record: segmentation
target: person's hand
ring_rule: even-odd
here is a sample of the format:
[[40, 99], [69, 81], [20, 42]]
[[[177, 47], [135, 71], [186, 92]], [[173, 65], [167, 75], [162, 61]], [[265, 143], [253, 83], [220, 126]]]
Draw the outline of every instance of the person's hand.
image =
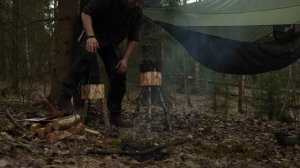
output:
[[86, 50], [89, 52], [96, 53], [99, 48], [99, 44], [96, 38], [94, 37], [90, 38], [88, 38], [86, 44]]
[[128, 60], [127, 59], [123, 59], [119, 61], [115, 68], [118, 73], [125, 73], [127, 70], [127, 66]]

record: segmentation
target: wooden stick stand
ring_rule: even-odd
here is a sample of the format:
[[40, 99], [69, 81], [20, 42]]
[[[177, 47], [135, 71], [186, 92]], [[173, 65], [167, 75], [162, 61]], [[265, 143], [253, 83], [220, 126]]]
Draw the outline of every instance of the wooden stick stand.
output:
[[103, 115], [104, 122], [105, 126], [105, 128], [107, 131], [111, 129], [110, 122], [108, 112], [106, 105], [105, 92], [105, 88], [103, 84], [89, 84], [87, 85], [81, 85], [81, 99], [88, 101], [88, 107], [86, 111], [86, 115], [89, 111], [90, 101], [92, 100], [96, 100], [98, 109], [100, 109]]
[[148, 72], [140, 73], [140, 85], [142, 88], [140, 93], [139, 93], [136, 111], [137, 112], [140, 110], [141, 102], [143, 98], [142, 95], [144, 89], [147, 89], [148, 94], [147, 95], [148, 114], [147, 119], [147, 129], [149, 133], [151, 130], [152, 110], [152, 92], [156, 89], [159, 95], [159, 100], [162, 105], [163, 110], [164, 114], [165, 125], [167, 130], [171, 130], [170, 113], [166, 106], [161, 90], [162, 79], [161, 74], [160, 72], [150, 71]]

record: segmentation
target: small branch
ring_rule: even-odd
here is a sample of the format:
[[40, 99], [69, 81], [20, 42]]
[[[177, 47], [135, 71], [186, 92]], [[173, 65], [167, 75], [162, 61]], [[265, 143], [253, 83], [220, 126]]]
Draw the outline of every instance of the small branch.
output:
[[20, 130], [24, 133], [30, 132], [28, 130], [17, 123], [16, 121], [9, 112], [10, 111], [6, 110], [6, 117]]
[[6, 143], [14, 147], [18, 147], [26, 150], [34, 154], [37, 154], [37, 152], [31, 149], [28, 145], [19, 143], [14, 143], [7, 140], [5, 140]]
[[71, 18], [69, 17], [61, 18], [57, 18], [53, 17], [55, 18], [40, 19], [34, 20], [30, 22], [26, 23], [28, 24], [23, 25], [24, 27], [27, 26], [38, 23], [43, 22], [47, 22], [60, 21], [64, 21], [71, 20]]
[[142, 155], [150, 155], [161, 150], [165, 148], [167, 148], [171, 146], [175, 146], [183, 144], [188, 142], [188, 140], [186, 139], [184, 140], [180, 140], [173, 142], [156, 146], [149, 149], [147, 149], [143, 151], [114, 151], [102, 150], [97, 148], [93, 148], [87, 149], [87, 153], [90, 154], [108, 155], [112, 155], [115, 154], [131, 156]]
[[27, 25], [29, 25], [41, 22], [50, 22], [58, 20], [59, 19], [53, 18], [49, 18], [47, 19], [40, 19], [34, 20], [26, 24]]
[[85, 132], [93, 135], [99, 135], [100, 133], [100, 132], [86, 128], [85, 127]]

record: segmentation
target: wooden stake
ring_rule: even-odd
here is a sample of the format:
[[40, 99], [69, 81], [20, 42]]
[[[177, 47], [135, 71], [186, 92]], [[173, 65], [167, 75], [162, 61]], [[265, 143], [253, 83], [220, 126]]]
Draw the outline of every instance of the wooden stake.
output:
[[170, 114], [169, 110], [168, 110], [166, 105], [161, 91], [160, 88], [157, 88], [159, 95], [160, 100], [163, 108], [165, 120], [165, 123], [167, 130], [171, 130], [171, 127]]
[[152, 113], [152, 88], [150, 87], [148, 87], [148, 110], [147, 125], [147, 131], [150, 132], [151, 132], [151, 127]]
[[38, 131], [42, 126], [42, 125], [37, 123], [33, 123], [30, 128], [30, 131], [33, 133], [38, 133]]
[[101, 99], [99, 100], [99, 104], [102, 114], [103, 114], [103, 118], [106, 131], [109, 131], [111, 128], [109, 116], [108, 111], [106, 105], [106, 99]]
[[44, 139], [45, 137], [45, 128], [43, 127], [44, 128], [40, 128], [37, 130], [38, 136], [40, 139]]

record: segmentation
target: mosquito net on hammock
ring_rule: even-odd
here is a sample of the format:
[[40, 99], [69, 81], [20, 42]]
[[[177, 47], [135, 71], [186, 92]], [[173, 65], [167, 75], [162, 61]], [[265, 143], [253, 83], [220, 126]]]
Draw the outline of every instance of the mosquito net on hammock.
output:
[[281, 69], [295, 62], [300, 56], [300, 0], [205, 0], [173, 8], [167, 7], [144, 7], [144, 15], [154, 21], [173, 36], [186, 50], [190, 55], [203, 65], [212, 70], [223, 73], [236, 74], [257, 74]]

